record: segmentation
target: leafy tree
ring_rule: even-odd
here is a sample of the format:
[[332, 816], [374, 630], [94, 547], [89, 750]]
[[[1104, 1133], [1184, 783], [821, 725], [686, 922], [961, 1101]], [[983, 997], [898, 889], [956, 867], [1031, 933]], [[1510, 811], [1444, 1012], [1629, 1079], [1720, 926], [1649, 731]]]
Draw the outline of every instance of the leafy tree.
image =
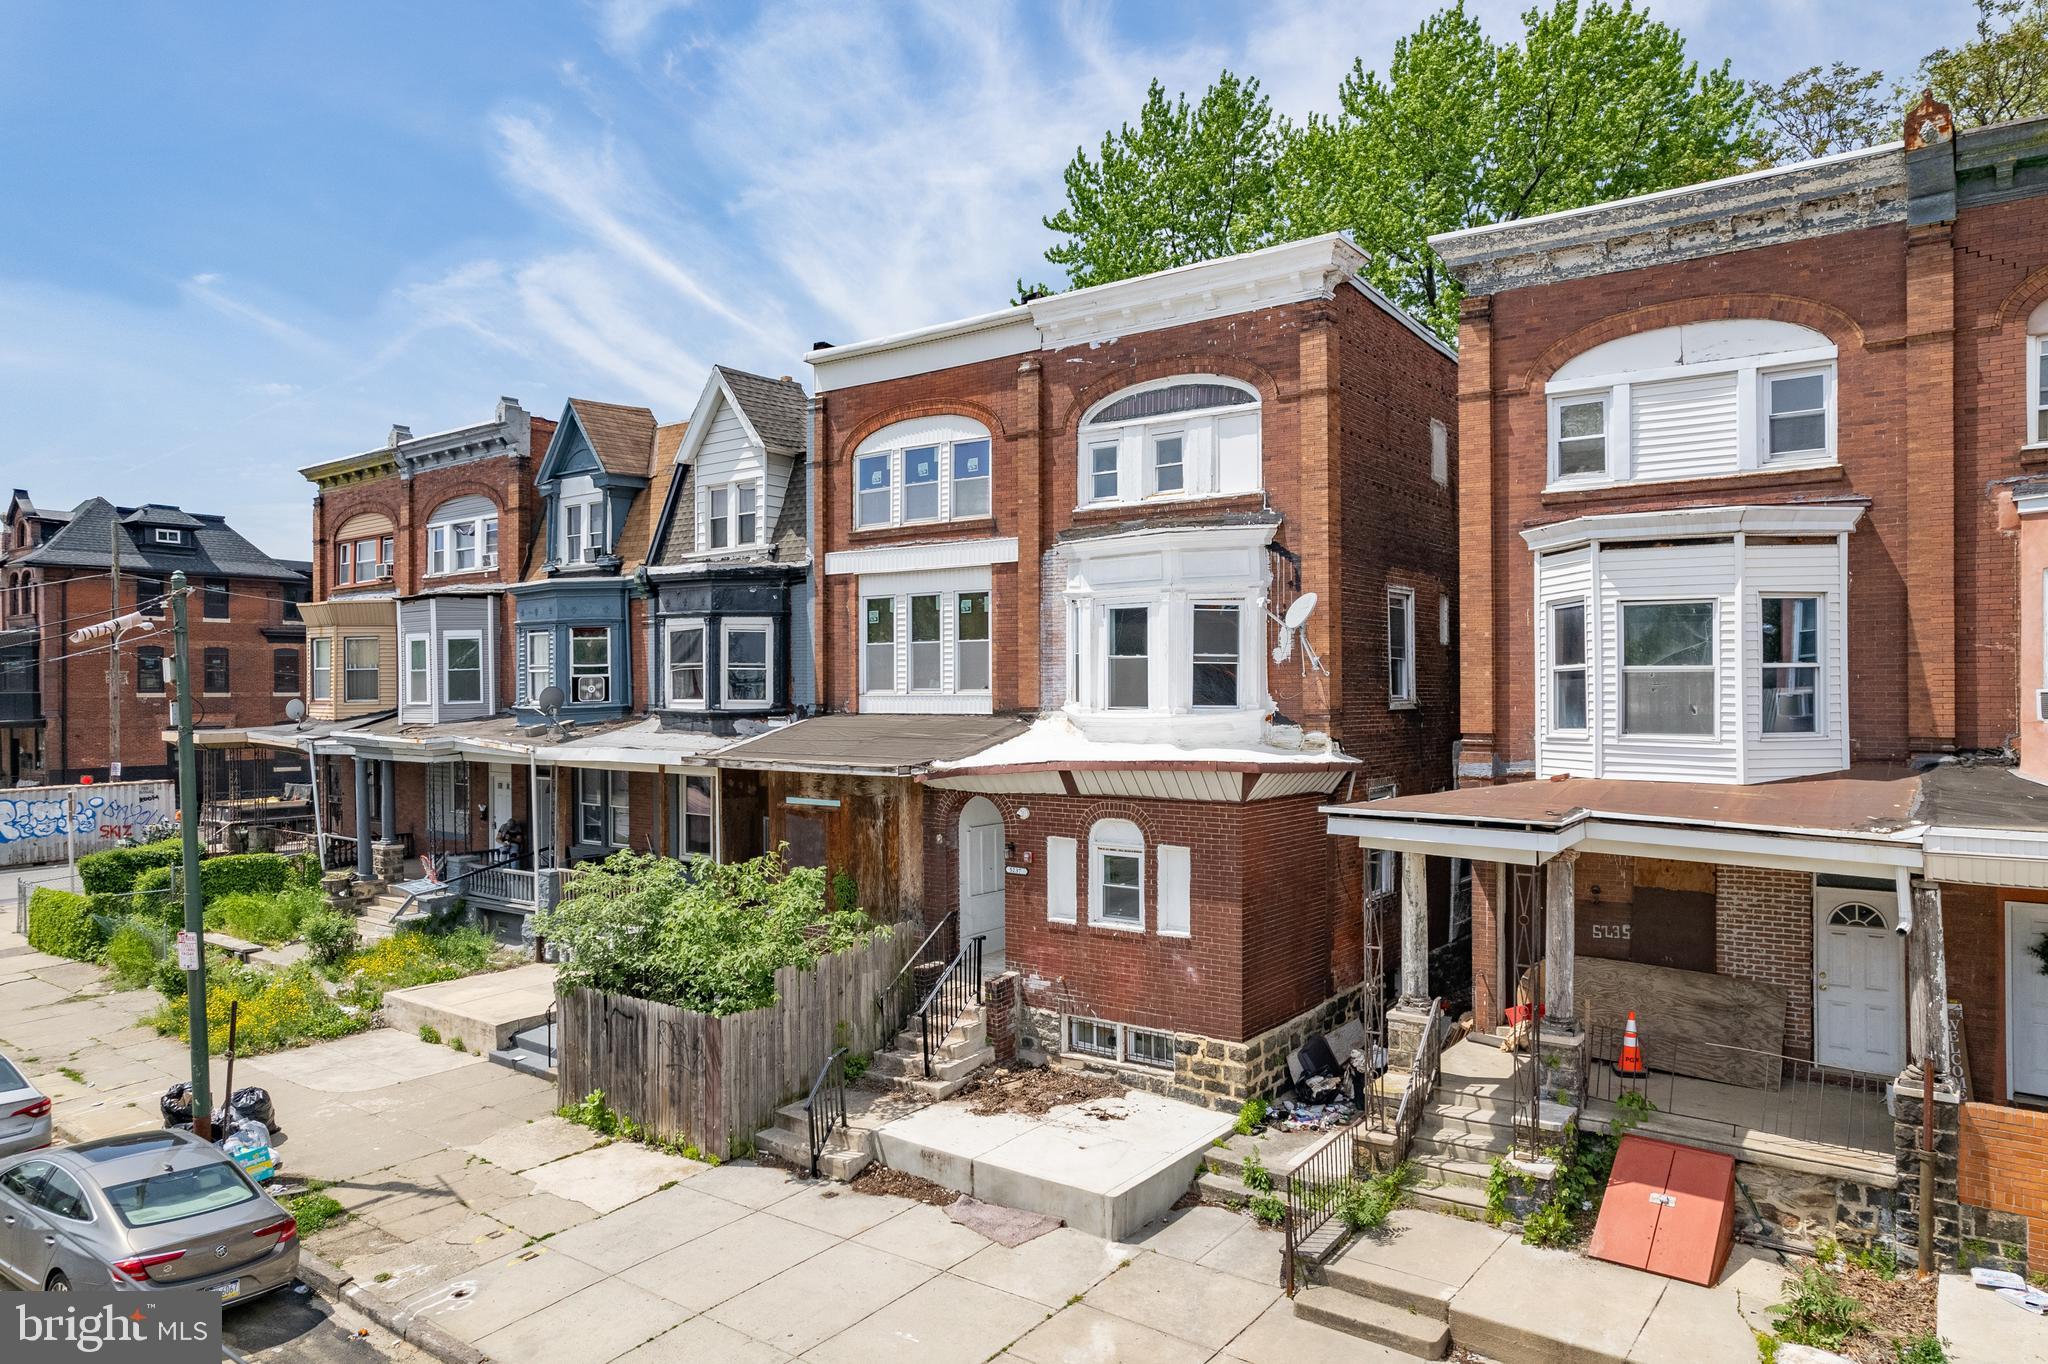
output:
[[1960, 126], [1998, 123], [2048, 113], [2048, 0], [1977, 0], [1978, 16], [1973, 39], [1955, 48], [1937, 48], [1922, 61], [1919, 82], [1952, 108]]
[[1810, 159], [1873, 145], [1896, 135], [1903, 102], [1886, 84], [1882, 70], [1867, 70], [1837, 61], [1829, 69], [1816, 65], [1789, 76], [1782, 83], [1750, 82], [1750, 91], [1764, 126], [1765, 160], [1774, 164]]
[[1183, 94], [1169, 102], [1157, 79], [1151, 83], [1136, 126], [1126, 124], [1103, 138], [1096, 158], [1078, 148], [1064, 175], [1068, 205], [1043, 220], [1045, 227], [1067, 238], [1046, 251], [1047, 260], [1066, 269], [1071, 286], [1082, 287], [1254, 248], [1271, 240], [1273, 166], [1279, 150], [1279, 131], [1256, 79], [1242, 80], [1226, 69], [1195, 106]]

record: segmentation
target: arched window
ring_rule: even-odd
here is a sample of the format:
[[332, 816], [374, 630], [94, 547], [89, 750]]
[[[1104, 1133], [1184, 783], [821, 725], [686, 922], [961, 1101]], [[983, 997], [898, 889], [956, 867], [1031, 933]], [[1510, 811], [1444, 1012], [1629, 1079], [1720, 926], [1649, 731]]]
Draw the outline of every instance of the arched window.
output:
[[395, 546], [393, 523], [389, 517], [380, 513], [362, 513], [348, 519], [335, 533], [335, 587], [386, 582], [391, 578]]
[[992, 510], [992, 439], [984, 425], [963, 415], [944, 414], [891, 424], [863, 439], [854, 454], [854, 528], [859, 529], [988, 517]]
[[1260, 398], [1255, 390], [1239, 381], [1213, 375], [1186, 375], [1135, 386], [1106, 398], [1091, 409], [1082, 423], [1078, 464], [1078, 503], [1083, 506], [1133, 503], [1155, 498], [1185, 498], [1255, 492], [1261, 489]]
[[1090, 876], [1089, 922], [1096, 925], [1142, 931], [1145, 923], [1145, 844], [1142, 832], [1135, 823], [1122, 819], [1101, 819], [1092, 824], [1089, 836]]
[[1885, 930], [1888, 926], [1887, 920], [1881, 912], [1866, 904], [1850, 903], [1834, 908], [1829, 917], [1829, 927], [1844, 926]]
[[427, 576], [496, 569], [498, 552], [498, 514], [495, 504], [482, 495], [467, 495], [442, 503], [430, 516], [426, 530]]
[[2048, 301], [2034, 309], [2029, 319], [2027, 345], [2027, 394], [2026, 441], [2029, 446], [2048, 447]]
[[1548, 382], [1548, 483], [1556, 487], [1690, 479], [1782, 467], [1813, 467], [1836, 462], [1836, 347], [1825, 335], [1799, 325], [1762, 319], [1725, 319], [1652, 330], [1597, 345], [1561, 366]]

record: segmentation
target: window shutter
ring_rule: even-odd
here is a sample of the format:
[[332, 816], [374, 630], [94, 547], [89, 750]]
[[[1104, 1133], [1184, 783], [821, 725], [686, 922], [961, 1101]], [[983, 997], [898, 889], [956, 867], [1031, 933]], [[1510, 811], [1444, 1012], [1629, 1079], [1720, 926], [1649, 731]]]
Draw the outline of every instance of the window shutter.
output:
[[1046, 841], [1047, 895], [1047, 913], [1049, 922], [1074, 923], [1077, 918], [1077, 903], [1078, 845], [1076, 839], [1050, 835]]
[[1674, 479], [1735, 472], [1739, 455], [1737, 376], [1733, 372], [1631, 387], [1631, 477], [1638, 479]]
[[529, 636], [527, 631], [515, 631], [515, 698], [530, 704], [538, 699], [527, 695], [529, 689], [528, 674]]
[[1226, 493], [1258, 490], [1261, 486], [1260, 463], [1260, 418], [1258, 414], [1239, 414], [1217, 419], [1215, 427], [1217, 490]]
[[1157, 850], [1158, 933], [1169, 936], [1188, 936], [1191, 930], [1191, 850], [1185, 846], [1160, 845]]

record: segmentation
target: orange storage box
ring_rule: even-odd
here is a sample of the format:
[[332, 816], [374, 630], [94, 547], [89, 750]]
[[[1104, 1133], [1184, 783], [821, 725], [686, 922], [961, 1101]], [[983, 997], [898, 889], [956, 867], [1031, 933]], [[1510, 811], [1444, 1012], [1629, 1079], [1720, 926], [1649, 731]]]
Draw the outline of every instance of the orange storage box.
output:
[[1629, 1134], [1620, 1141], [1598, 1220], [1586, 1253], [1593, 1257], [1710, 1287], [1723, 1273], [1733, 1245], [1734, 1161], [1730, 1156]]

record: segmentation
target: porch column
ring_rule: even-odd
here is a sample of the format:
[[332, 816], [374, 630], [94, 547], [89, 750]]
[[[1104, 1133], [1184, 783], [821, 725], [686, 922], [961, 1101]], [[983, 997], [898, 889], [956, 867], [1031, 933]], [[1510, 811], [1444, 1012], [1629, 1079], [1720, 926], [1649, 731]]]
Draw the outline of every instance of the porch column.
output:
[[380, 800], [379, 837], [385, 841], [395, 841], [397, 837], [396, 823], [395, 766], [394, 760], [385, 759], [380, 763]]
[[372, 875], [371, 805], [369, 791], [368, 759], [357, 755], [354, 759], [354, 809], [357, 840], [356, 853], [356, 870], [359, 877], [368, 880]]
[[1574, 980], [1575, 928], [1575, 863], [1578, 855], [1575, 850], [1566, 850], [1545, 863], [1545, 957], [1543, 975], [1543, 1010], [1550, 1027], [1569, 1031], [1575, 1028], [1575, 984]]
[[1401, 963], [1400, 970], [1400, 1008], [1426, 1013], [1430, 1005], [1427, 869], [1427, 855], [1405, 851], [1400, 856]]
[[1957, 1081], [1948, 1028], [1946, 965], [1940, 886], [1917, 880], [1910, 881], [1901, 870], [1899, 913], [1911, 912], [1911, 928], [1906, 938], [1909, 994], [1909, 1075], [1920, 1063], [1933, 1065], [1937, 1087], [1946, 1089]]

